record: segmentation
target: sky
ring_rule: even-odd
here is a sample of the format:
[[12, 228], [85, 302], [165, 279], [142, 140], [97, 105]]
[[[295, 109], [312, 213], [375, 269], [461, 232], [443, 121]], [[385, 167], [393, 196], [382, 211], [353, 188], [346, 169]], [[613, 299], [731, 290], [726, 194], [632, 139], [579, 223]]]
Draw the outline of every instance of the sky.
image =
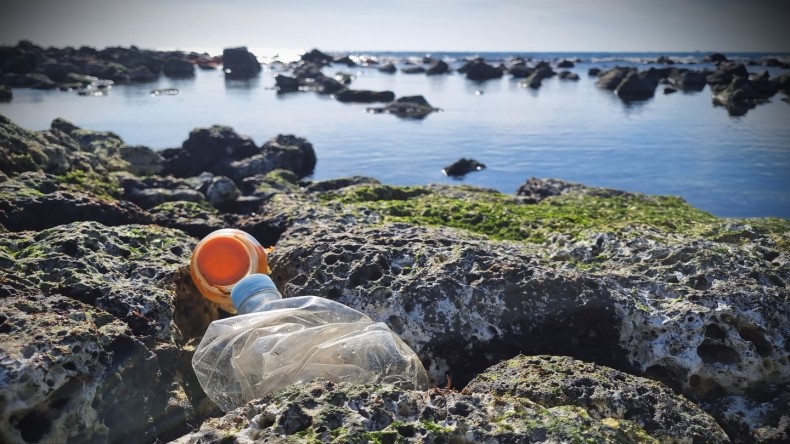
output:
[[193, 49], [244, 46], [252, 48], [317, 48], [327, 51], [516, 51], [520, 52], [591, 51], [723, 51], [790, 52], [790, 0], [346, 0], [0, 0], [0, 45], [14, 45], [23, 38], [41, 46], [136, 46], [149, 49]]

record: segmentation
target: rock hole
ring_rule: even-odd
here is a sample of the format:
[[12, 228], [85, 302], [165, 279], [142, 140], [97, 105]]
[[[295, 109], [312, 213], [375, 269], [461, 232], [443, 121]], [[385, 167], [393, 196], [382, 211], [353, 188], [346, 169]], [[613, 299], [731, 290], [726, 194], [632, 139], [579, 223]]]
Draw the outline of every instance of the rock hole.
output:
[[722, 328], [715, 324], [709, 324], [706, 328], [705, 333], [705, 337], [718, 340], [723, 340], [726, 336], [726, 332]]
[[270, 427], [274, 425], [276, 421], [276, 417], [273, 413], [265, 412], [260, 415], [260, 417], [258, 421], [258, 425], [261, 429], [265, 429]]
[[701, 377], [699, 375], [695, 374], [690, 376], [689, 381], [689, 386], [693, 388], [699, 387], [702, 381]]
[[661, 365], [654, 365], [649, 367], [644, 371], [642, 376], [651, 379], [662, 382], [678, 394], [682, 389], [678, 373], [674, 370]]
[[342, 294], [341, 290], [337, 288], [330, 288], [327, 292], [327, 298], [334, 300], [338, 299]]
[[355, 269], [349, 277], [349, 284], [351, 288], [366, 284], [367, 282], [380, 280], [383, 275], [382, 269], [380, 267], [373, 265], [362, 266]]
[[77, 257], [79, 252], [79, 248], [77, 242], [73, 240], [69, 240], [62, 243], [63, 253], [71, 257]]
[[334, 264], [338, 262], [339, 257], [335, 254], [328, 254], [323, 257], [323, 263], [328, 266], [334, 265]]
[[397, 316], [393, 315], [391, 316], [390, 316], [388, 320], [388, 324], [393, 331], [398, 334], [402, 334], [404, 330], [404, 325], [403, 321]]
[[26, 414], [16, 422], [15, 427], [19, 430], [23, 440], [29, 443], [38, 443], [44, 436], [48, 434], [51, 428], [51, 420], [42, 413], [37, 411], [31, 411]]
[[773, 348], [771, 344], [757, 326], [753, 325], [748, 325], [738, 329], [739, 336], [745, 340], [750, 342], [755, 346], [757, 353], [763, 356], [770, 355], [773, 350]]
[[741, 359], [738, 353], [730, 347], [723, 345], [711, 343], [710, 341], [706, 340], [697, 349], [697, 353], [702, 359], [704, 363], [709, 364], [721, 363], [724, 364], [735, 364], [741, 362]]

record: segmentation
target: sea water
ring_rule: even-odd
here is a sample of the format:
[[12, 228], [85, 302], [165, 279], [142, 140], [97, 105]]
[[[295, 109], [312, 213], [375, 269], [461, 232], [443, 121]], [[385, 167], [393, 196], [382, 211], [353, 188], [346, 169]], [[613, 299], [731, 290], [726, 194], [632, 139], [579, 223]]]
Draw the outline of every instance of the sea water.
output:
[[[391, 115], [367, 113], [368, 104], [343, 103], [313, 92], [277, 93], [273, 76], [282, 72], [274, 65], [265, 64], [260, 76], [248, 81], [225, 80], [222, 71], [197, 70], [194, 79], [161, 78], [155, 82], [114, 86], [108, 96], [84, 97], [72, 92], [15, 89], [13, 102], [0, 105], [0, 112], [22, 126], [34, 130], [46, 129], [59, 116], [88, 129], [114, 131], [127, 143], [160, 149], [180, 146], [193, 128], [222, 124], [251, 137], [259, 145], [281, 133], [305, 137], [315, 146], [318, 162], [312, 180], [321, 180], [354, 175], [371, 176], [387, 184], [465, 183], [512, 193], [530, 177], [553, 177], [585, 184], [653, 194], [679, 195], [696, 206], [719, 216], [736, 217], [780, 216], [790, 219], [790, 107], [781, 93], [741, 117], [731, 117], [724, 108], [713, 106], [711, 89], [664, 95], [660, 84], [653, 99], [628, 103], [594, 85], [596, 79], [587, 75], [589, 67], [607, 69], [614, 66], [663, 67], [644, 63], [663, 54], [683, 63], [675, 66], [697, 69], [714, 67], [703, 61], [704, 54], [515, 53], [432, 53], [433, 57], [448, 60], [456, 69], [467, 58], [478, 54], [494, 65], [518, 55], [540, 60], [579, 59], [572, 71], [580, 76], [579, 82], [550, 78], [538, 90], [524, 88], [510, 76], [483, 82], [472, 82], [459, 73], [436, 76], [421, 74], [385, 74], [372, 67], [334, 65], [323, 69], [328, 76], [340, 71], [354, 76], [350, 89], [391, 90], [398, 96], [421, 95], [441, 110], [421, 120], [404, 120]], [[483, 162], [488, 168], [457, 180], [443, 176], [442, 168], [463, 157]], [[401, 63], [410, 58], [419, 61], [426, 53], [365, 53], [369, 57]], [[769, 71], [772, 76], [787, 72], [779, 68], [748, 66], [751, 72]], [[177, 88], [180, 94], [151, 96], [151, 89]], [[758, 60], [766, 54], [727, 55]], [[264, 63], [278, 58], [271, 53]]]

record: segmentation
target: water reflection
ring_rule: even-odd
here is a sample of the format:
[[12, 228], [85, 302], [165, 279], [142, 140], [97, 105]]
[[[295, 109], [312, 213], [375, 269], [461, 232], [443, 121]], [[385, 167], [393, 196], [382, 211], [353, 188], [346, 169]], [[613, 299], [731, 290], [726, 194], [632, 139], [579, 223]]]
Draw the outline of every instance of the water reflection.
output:
[[260, 76], [255, 77], [243, 79], [231, 78], [225, 77], [225, 85], [226, 89], [233, 90], [251, 90], [256, 88], [260, 86]]

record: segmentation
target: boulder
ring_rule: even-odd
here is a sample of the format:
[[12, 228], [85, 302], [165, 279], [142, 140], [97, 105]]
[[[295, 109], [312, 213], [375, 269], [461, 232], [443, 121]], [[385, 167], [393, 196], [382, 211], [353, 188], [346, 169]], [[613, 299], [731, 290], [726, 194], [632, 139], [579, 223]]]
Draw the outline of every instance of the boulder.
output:
[[130, 70], [128, 74], [129, 80], [133, 82], [148, 82], [155, 81], [158, 77], [158, 75], [154, 73], [148, 68], [144, 66], [138, 66]]
[[392, 63], [386, 63], [378, 68], [379, 72], [389, 73], [395, 73], [397, 70], [396, 66]]
[[314, 49], [306, 53], [301, 56], [301, 60], [307, 62], [321, 66], [328, 65], [332, 63], [333, 57], [317, 49]]
[[708, 62], [713, 62], [711, 63], [718, 64], [724, 62], [728, 62], [728, 59], [724, 54], [720, 53], [713, 53], [705, 56], [704, 60]]
[[601, 70], [598, 68], [589, 68], [588, 72], [588, 76], [595, 77], [599, 76], [601, 74]]
[[462, 158], [450, 165], [442, 169], [442, 172], [449, 177], [460, 178], [471, 172], [485, 169], [485, 165], [473, 159]]
[[503, 74], [503, 69], [490, 65], [482, 60], [475, 60], [468, 63], [458, 70], [465, 74], [467, 79], [477, 81], [483, 81], [492, 79], [501, 78]]
[[564, 181], [563, 180], [547, 178], [541, 179], [535, 177], [531, 177], [517, 189], [516, 195], [525, 198], [525, 202], [533, 203], [537, 203], [549, 197], [562, 195], [573, 192], [578, 192], [584, 189], [582, 185]]
[[357, 63], [353, 61], [350, 57], [346, 55], [347, 56], [339, 56], [334, 58], [333, 63], [342, 64], [347, 65], [345, 66], [352, 67], [357, 66]]
[[571, 68], [575, 66], [574, 62], [569, 60], [561, 60], [557, 65], [558, 68]]
[[301, 178], [312, 174], [316, 163], [316, 154], [312, 144], [307, 139], [290, 135], [279, 135], [265, 143], [261, 148], [261, 154], [270, 161], [274, 169], [282, 169], [291, 171]]
[[19, 74], [27, 74], [33, 72], [39, 64], [39, 58], [35, 53], [21, 50], [7, 58], [0, 67], [0, 72]]
[[705, 73], [698, 71], [683, 69], [675, 69], [668, 78], [670, 83], [681, 88], [685, 91], [701, 91], [707, 83], [707, 77]]
[[104, 79], [122, 82], [128, 80], [129, 69], [119, 63], [109, 62], [111, 63], [93, 62], [86, 64], [83, 70], [85, 74], [103, 79]]
[[408, 66], [401, 68], [401, 72], [404, 74], [422, 74], [427, 72], [426, 68], [422, 66]]
[[395, 98], [395, 94], [391, 91], [379, 91], [359, 90], [343, 89], [333, 94], [336, 100], [343, 102], [365, 103], [386, 102], [392, 102]]
[[508, 74], [509, 72], [513, 78], [524, 78], [530, 75], [533, 70], [527, 66], [526, 62], [520, 61], [512, 64], [507, 67]]
[[630, 73], [635, 72], [636, 69], [620, 67], [615, 67], [601, 74], [596, 82], [597, 87], [614, 91], [626, 77]]
[[535, 68], [529, 76], [525, 79], [520, 82], [520, 85], [524, 87], [529, 87], [535, 89], [539, 88], [541, 86], [544, 79], [552, 77], [557, 74], [547, 65], [542, 65], [542, 66]]
[[243, 159], [261, 152], [249, 137], [240, 135], [228, 126], [215, 125], [208, 128], [197, 128], [190, 132], [188, 139], [183, 143], [182, 148], [165, 150], [161, 151], [165, 164], [164, 174], [172, 174], [177, 177], [185, 177], [196, 176], [204, 171], [220, 172], [221, 168], [220, 161], [230, 161]]
[[216, 207], [219, 207], [236, 201], [240, 197], [241, 193], [235, 183], [230, 178], [219, 176], [221, 177], [214, 177], [210, 184], [209, 184], [205, 193], [206, 197], [210, 203]]
[[50, 61], [43, 64], [40, 68], [45, 75], [55, 82], [61, 83], [65, 81], [69, 73], [73, 73], [80, 74], [80, 69], [72, 63], [67, 63], [54, 61]]
[[1, 84], [11, 87], [19, 88], [48, 89], [52, 89], [56, 88], [57, 84], [43, 74], [35, 73], [22, 74], [10, 73], [4, 73], [0, 78], [0, 84]]
[[568, 71], [563, 71], [559, 73], [559, 78], [565, 80], [576, 81], [580, 80], [578, 74]]
[[222, 55], [224, 73], [226, 78], [235, 79], [243, 79], [253, 77], [258, 75], [262, 69], [260, 64], [254, 54], [248, 51], [246, 47], [240, 47], [236, 48], [227, 48], [223, 50], [223, 57]]
[[118, 148], [120, 157], [129, 164], [125, 170], [135, 175], [140, 175], [145, 176], [159, 174], [164, 170], [164, 160], [159, 153], [146, 146], [132, 146], [124, 145]]
[[650, 98], [654, 96], [655, 90], [658, 85], [645, 75], [635, 72], [630, 72], [615, 89], [615, 93], [623, 100], [642, 100]]
[[399, 98], [393, 102], [384, 107], [375, 107], [367, 108], [367, 112], [376, 114], [381, 113], [392, 114], [402, 118], [422, 119], [439, 108], [434, 108], [423, 96], [405, 96]]
[[300, 86], [300, 81], [296, 78], [280, 74], [275, 75], [275, 81], [276, 89], [280, 92], [291, 92], [298, 91]]
[[441, 60], [435, 60], [431, 65], [426, 71], [426, 75], [433, 75], [446, 74], [450, 72], [450, 67], [445, 61]]
[[194, 77], [195, 73], [195, 67], [193, 63], [187, 60], [175, 58], [173, 58], [166, 61], [163, 67], [163, 72], [167, 77], [176, 78]]

